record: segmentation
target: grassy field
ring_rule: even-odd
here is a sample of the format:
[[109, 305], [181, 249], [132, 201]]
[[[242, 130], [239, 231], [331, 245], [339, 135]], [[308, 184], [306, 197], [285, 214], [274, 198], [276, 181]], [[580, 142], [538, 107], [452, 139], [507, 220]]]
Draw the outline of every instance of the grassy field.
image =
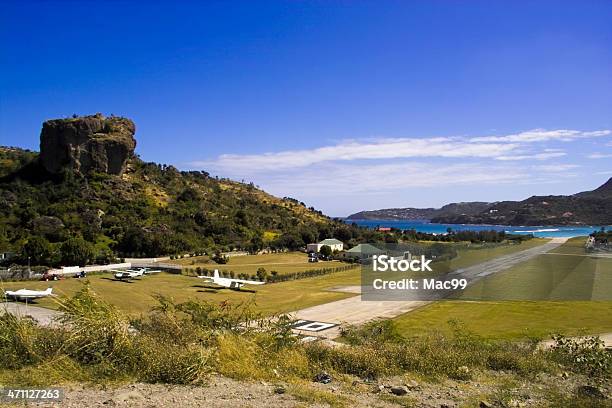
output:
[[487, 246], [481, 247], [477, 244], [471, 244], [468, 250], [460, 250], [457, 256], [448, 263], [451, 270], [470, 266], [480, 262], [512, 253], [518, 250], [523, 250], [539, 246], [549, 241], [547, 239], [537, 238], [532, 239], [518, 244], [500, 245], [491, 247]]
[[[157, 274], [126, 282], [113, 280], [111, 274], [89, 275], [88, 280], [92, 289], [106, 300], [123, 310], [133, 314], [143, 313], [156, 303], [153, 295], [160, 294], [170, 297], [179, 302], [185, 301], [192, 298], [217, 302], [228, 300], [233, 302], [254, 301], [257, 309], [266, 314], [280, 313], [338, 300], [353, 295], [327, 291], [330, 287], [342, 285], [358, 285], [360, 279], [359, 268], [314, 278], [277, 283], [260, 286], [255, 293], [245, 291], [239, 292], [226, 289], [219, 290], [210, 288], [202, 280], [192, 277], [163, 273]], [[80, 279], [68, 278], [62, 281], [52, 282], [6, 282], [2, 284], [3, 289], [16, 289], [24, 287], [31, 289], [42, 289], [53, 285], [54, 293], [70, 296], [80, 289], [83, 283]], [[42, 299], [37, 303], [41, 306], [55, 308], [55, 302], [51, 299]]]
[[423, 335], [437, 330], [449, 332], [451, 328], [447, 322], [452, 319], [462, 323], [467, 329], [485, 337], [498, 338], [547, 337], [555, 333], [574, 335], [593, 333], [604, 333], [612, 331], [612, 302], [559, 302], [507, 301], [496, 302], [490, 301], [477, 302], [469, 301], [442, 301], [401, 316], [395, 319], [402, 334], [406, 336]]
[[[179, 302], [192, 298], [209, 300], [216, 302], [227, 300], [234, 302], [254, 301], [257, 310], [267, 314], [281, 313], [342, 299], [353, 295], [328, 290], [334, 287], [360, 284], [360, 268], [318, 277], [265, 285], [258, 287], [256, 293], [212, 289], [199, 279], [182, 275], [175, 275], [163, 273], [145, 277], [129, 282], [114, 281], [111, 274], [89, 275], [88, 280], [93, 290], [109, 302], [130, 313], [137, 314], [145, 312], [156, 302], [153, 296], [159, 294], [170, 297]], [[239, 267], [248, 268], [248, 273], [254, 273], [260, 266], [269, 270], [278, 270], [270, 266], [302, 260], [306, 255], [299, 253], [284, 253], [231, 258], [229, 265], [221, 265], [237, 272]], [[462, 249], [456, 262], [450, 262], [455, 267], [463, 267], [514, 251], [522, 250], [545, 241], [537, 240], [517, 245], [505, 245], [490, 249]], [[0, 285], [3, 289], [17, 289], [25, 287], [32, 289], [43, 289], [49, 286], [54, 286], [54, 293], [69, 296], [76, 292], [83, 283], [80, 279], [68, 278], [57, 282], [5, 282]], [[308, 269], [339, 266], [338, 262], [321, 262], [308, 265]], [[52, 308], [57, 307], [52, 299], [41, 299], [39, 305]], [[188, 258], [178, 261], [184, 263], [197, 259]], [[301, 265], [297, 262], [288, 266]], [[212, 264], [205, 264], [210, 269]]]
[[231, 257], [227, 264], [217, 264], [211, 261], [206, 256], [185, 258], [172, 261], [188, 268], [194, 269], [198, 267], [210, 269], [218, 269], [221, 271], [233, 271], [237, 274], [244, 273], [251, 275], [256, 273], [257, 269], [261, 267], [265, 268], [268, 273], [275, 271], [281, 274], [337, 266], [337, 264], [327, 262], [309, 263], [307, 255], [301, 252], [288, 252], [284, 253], [279, 253]]
[[[490, 337], [512, 338], [534, 336], [547, 336], [556, 332], [571, 334], [612, 332], [612, 259], [584, 256], [584, 238], [574, 238], [551, 252], [537, 257], [479, 282], [468, 288], [462, 297], [466, 299], [490, 299], [486, 301], [451, 300], [429, 305], [421, 309], [395, 319], [405, 335], [421, 334], [436, 329], [449, 330], [448, 320], [453, 319], [461, 322], [472, 331]], [[541, 299], [550, 299], [558, 301], [545, 301]]]
[[[599, 300], [612, 301], [612, 258], [604, 258], [586, 255], [583, 248], [584, 238], [573, 238], [550, 253], [538, 256], [529, 261], [517, 265], [503, 272], [488, 277], [472, 285], [463, 293], [461, 297], [468, 300], [551, 300], [555, 301], [574, 300], [578, 301], [589, 300]], [[582, 253], [578, 252], [582, 247]]]

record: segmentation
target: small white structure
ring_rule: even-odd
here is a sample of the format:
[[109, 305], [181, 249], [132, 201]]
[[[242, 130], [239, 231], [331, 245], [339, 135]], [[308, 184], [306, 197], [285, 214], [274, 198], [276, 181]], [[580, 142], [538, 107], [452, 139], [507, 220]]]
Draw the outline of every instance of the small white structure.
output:
[[338, 252], [343, 250], [343, 242], [333, 238], [331, 239], [325, 239], [318, 243], [312, 243], [307, 245], [307, 252], [314, 252], [318, 253], [323, 246], [329, 246], [333, 252], [338, 250]]
[[8, 260], [12, 258], [16, 255], [14, 252], [0, 252], [0, 261], [7, 260]]

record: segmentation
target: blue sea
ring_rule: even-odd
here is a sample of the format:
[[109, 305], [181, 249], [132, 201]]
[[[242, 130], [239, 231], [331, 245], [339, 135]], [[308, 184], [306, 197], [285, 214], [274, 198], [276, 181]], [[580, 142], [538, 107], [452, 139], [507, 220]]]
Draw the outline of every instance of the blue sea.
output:
[[[359, 225], [372, 228], [383, 227], [391, 227], [404, 230], [413, 229], [420, 232], [441, 234], [446, 233], [448, 228], [456, 231], [463, 230], [471, 230], [475, 231], [486, 230], [492, 230], [503, 231], [514, 234], [532, 234], [537, 237], [565, 237], [586, 236], [595, 231], [601, 229], [601, 226], [515, 226], [456, 224], [441, 224], [431, 223], [426, 220], [345, 220], [345, 222], [350, 223], [354, 222]], [[606, 226], [606, 229], [612, 229], [612, 226]]]

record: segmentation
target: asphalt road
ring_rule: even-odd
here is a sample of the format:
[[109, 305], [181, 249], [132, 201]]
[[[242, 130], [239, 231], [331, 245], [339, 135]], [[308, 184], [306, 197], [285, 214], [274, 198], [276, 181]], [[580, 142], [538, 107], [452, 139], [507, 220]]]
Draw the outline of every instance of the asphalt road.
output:
[[[332, 339], [340, 335], [340, 325], [346, 324], [357, 325], [378, 319], [388, 319], [412, 311], [429, 303], [429, 301], [410, 300], [404, 301], [400, 300], [384, 301], [363, 301], [360, 295], [349, 298], [311, 307], [297, 311], [292, 314], [296, 319], [338, 324], [338, 326], [316, 332], [297, 331], [301, 334]], [[511, 267], [552, 250], [564, 243], [567, 238], [555, 238], [542, 245], [496, 258], [470, 267], [459, 269], [448, 274], [449, 277], [458, 278], [465, 278], [472, 283], [486, 276], [503, 271]], [[334, 288], [333, 290], [351, 293], [360, 293], [360, 287], [355, 287]]]

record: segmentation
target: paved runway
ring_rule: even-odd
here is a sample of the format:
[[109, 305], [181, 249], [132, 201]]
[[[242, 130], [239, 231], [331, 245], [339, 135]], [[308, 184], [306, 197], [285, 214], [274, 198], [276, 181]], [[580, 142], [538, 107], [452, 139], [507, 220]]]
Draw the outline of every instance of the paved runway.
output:
[[[428, 301], [418, 301], [414, 300], [404, 301], [362, 301], [361, 296], [355, 296], [349, 298], [311, 307], [297, 311], [291, 314], [297, 319], [329, 323], [359, 325], [373, 320], [392, 318], [411, 311], [429, 303]], [[507, 269], [515, 265], [552, 250], [565, 242], [568, 238], [554, 238], [543, 245], [506, 255], [469, 267], [457, 270], [448, 274], [452, 277], [465, 278], [472, 282], [487, 276]], [[339, 337], [340, 327], [336, 326], [329, 329], [316, 332], [297, 331], [301, 334], [329, 338]], [[360, 288], [355, 286], [340, 288], [334, 288], [333, 290], [351, 293], [360, 293]]]

